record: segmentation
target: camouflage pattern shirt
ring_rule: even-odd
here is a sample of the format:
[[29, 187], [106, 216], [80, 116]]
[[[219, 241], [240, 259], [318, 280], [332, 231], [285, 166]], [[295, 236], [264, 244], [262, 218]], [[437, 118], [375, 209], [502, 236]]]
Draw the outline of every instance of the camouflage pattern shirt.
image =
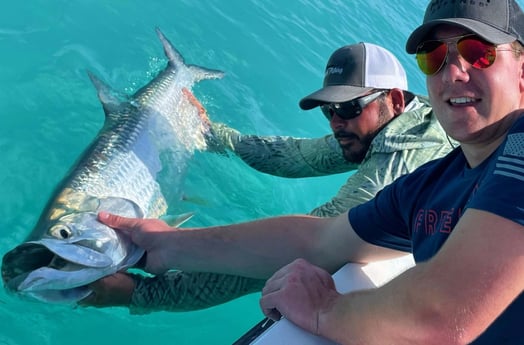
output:
[[340, 189], [337, 195], [327, 202], [311, 211], [311, 215], [324, 217], [338, 215], [357, 205], [369, 200], [380, 190], [402, 175], [411, 172], [424, 163], [443, 156], [458, 144], [449, 139], [433, 114], [427, 98], [417, 96], [409, 103], [404, 113], [398, 116], [386, 125], [373, 140], [363, 162], [359, 165], [345, 161], [340, 147], [333, 134], [314, 139], [277, 136], [242, 135], [237, 131], [222, 124], [212, 124], [212, 130], [219, 143], [231, 151], [256, 170], [273, 175], [291, 178], [321, 176], [355, 170]]
[[[377, 192], [400, 176], [413, 171], [425, 162], [441, 157], [451, 151], [457, 144], [449, 138], [438, 123], [426, 98], [418, 96], [410, 102], [403, 113], [387, 124], [374, 139], [362, 163], [358, 165], [346, 162], [337, 141], [332, 134], [319, 138], [300, 138], [277, 136], [242, 135], [238, 131], [220, 123], [211, 124], [212, 135], [210, 139], [210, 147], [218, 152], [229, 151], [235, 154], [254, 169], [273, 175], [291, 178], [319, 176], [354, 171], [332, 199], [312, 210], [309, 214], [324, 217], [335, 216], [374, 197]], [[249, 293], [260, 291], [264, 284], [264, 280], [213, 273], [171, 271], [155, 277], [134, 276], [136, 284], [130, 307], [131, 313], [146, 313], [158, 310], [181, 311], [201, 309], [220, 304]]]

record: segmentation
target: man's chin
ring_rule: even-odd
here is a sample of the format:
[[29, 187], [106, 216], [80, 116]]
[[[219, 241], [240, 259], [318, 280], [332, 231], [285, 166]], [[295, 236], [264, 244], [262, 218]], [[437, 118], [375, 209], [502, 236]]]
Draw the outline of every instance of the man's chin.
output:
[[364, 159], [365, 158], [359, 155], [351, 154], [353, 155], [344, 155], [344, 159], [349, 163], [360, 164]]
[[350, 163], [359, 164], [363, 161], [365, 154], [366, 153], [363, 154], [350, 151], [344, 150], [343, 152], [343, 156], [346, 161]]

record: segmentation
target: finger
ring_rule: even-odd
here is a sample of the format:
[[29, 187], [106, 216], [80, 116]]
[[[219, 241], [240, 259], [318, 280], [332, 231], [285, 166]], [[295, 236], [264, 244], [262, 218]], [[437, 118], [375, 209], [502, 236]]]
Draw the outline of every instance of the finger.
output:
[[97, 297], [95, 292], [93, 291], [91, 291], [91, 292], [88, 296], [77, 302], [77, 305], [81, 307], [98, 306]]
[[135, 281], [131, 275], [122, 272], [118, 272], [112, 275], [107, 276], [89, 284], [88, 286], [92, 294], [76, 303], [80, 306], [89, 306], [100, 307], [111, 306], [130, 305], [131, 299], [135, 286]]
[[259, 302], [261, 308], [264, 315], [272, 320], [277, 321], [281, 319], [282, 315], [279, 311], [275, 303], [278, 297], [276, 292], [271, 294], [263, 295]]
[[[286, 284], [289, 279], [301, 279], [297, 273], [300, 271], [308, 270], [311, 265], [302, 259], [298, 259], [284, 266], [273, 274], [271, 278], [267, 280], [265, 285], [262, 290], [262, 294], [268, 294], [279, 290]], [[299, 270], [297, 272], [297, 267]]]
[[98, 220], [104, 224], [112, 228], [122, 230], [124, 231], [133, 229], [138, 225], [141, 219], [124, 217], [109, 213], [101, 210], [98, 214]]
[[326, 288], [332, 289], [336, 289], [335, 286], [334, 279], [333, 281], [332, 275], [323, 269], [317, 266], [311, 266], [310, 270], [319, 280]]
[[204, 107], [200, 102], [194, 95], [190, 90], [184, 87], [183, 89], [182, 87], [182, 92], [187, 98], [191, 104], [195, 106], [198, 110], [199, 114], [203, 119], [207, 119], [207, 116], [206, 111]]
[[283, 318], [282, 317], [281, 313], [276, 309], [274, 307], [273, 309], [265, 311], [263, 311], [265, 316], [274, 321], [278, 321]]
[[266, 282], [262, 290], [263, 295], [272, 293], [279, 290], [284, 285], [285, 281], [285, 275], [277, 275], [279, 276], [274, 275], [268, 280]]
[[293, 268], [296, 264], [295, 261], [284, 266], [278, 270], [267, 280], [266, 285], [271, 284], [273, 284], [281, 280], [285, 277], [286, 277], [289, 272], [293, 270]]

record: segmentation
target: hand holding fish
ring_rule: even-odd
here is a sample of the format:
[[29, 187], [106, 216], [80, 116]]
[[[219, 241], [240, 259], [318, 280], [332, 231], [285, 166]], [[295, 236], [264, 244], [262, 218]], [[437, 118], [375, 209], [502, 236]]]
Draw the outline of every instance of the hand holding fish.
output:
[[92, 292], [88, 297], [78, 302], [79, 306], [107, 307], [110, 306], [130, 306], [132, 296], [135, 286], [135, 280], [133, 279], [131, 274], [120, 272], [114, 274], [103, 278], [90, 284], [89, 287]]
[[169, 233], [173, 232], [173, 228], [163, 221], [159, 219], [152, 219], [130, 218], [119, 216], [105, 212], [98, 213], [98, 220], [108, 226], [129, 236], [132, 242], [146, 251], [146, 259], [144, 268], [147, 272], [155, 274], [163, 273], [172, 268], [165, 265], [166, 260], [165, 255], [166, 251], [164, 250], [165, 244], [165, 236], [150, 236], [154, 233]]

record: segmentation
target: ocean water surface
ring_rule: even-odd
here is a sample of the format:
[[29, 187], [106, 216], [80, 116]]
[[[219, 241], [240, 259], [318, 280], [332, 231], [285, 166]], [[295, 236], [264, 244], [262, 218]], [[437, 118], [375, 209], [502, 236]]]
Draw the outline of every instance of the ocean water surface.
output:
[[[307, 0], [285, 1], [263, 0], [160, 0], [156, 1], [116, 0], [30, 0], [3, 4], [0, 21], [0, 255], [20, 243], [31, 231], [54, 188], [103, 125], [104, 113], [85, 71], [91, 71], [119, 91], [130, 93], [149, 81], [167, 62], [154, 30], [158, 26], [189, 63], [224, 71], [227, 75], [221, 80], [205, 80], [195, 86], [194, 92], [207, 109], [213, 121], [223, 122], [245, 133], [289, 135], [304, 137], [320, 136], [329, 132], [329, 125], [318, 110], [303, 112], [298, 107], [298, 100], [321, 86], [324, 66], [331, 52], [343, 45], [363, 41], [379, 44], [392, 51], [405, 66], [412, 91], [426, 95], [423, 75], [417, 70], [414, 58], [403, 51], [406, 38], [422, 19], [425, 1], [335, 0]], [[0, 344], [18, 345], [35, 344], [99, 344], [230, 344], [262, 318], [258, 305], [258, 293], [228, 303], [201, 311], [178, 313], [159, 312], [146, 315], [130, 315], [126, 308], [75, 308], [23, 301], [0, 290]], [[189, 225], [200, 226], [222, 224], [281, 214], [306, 212], [329, 199], [347, 178], [347, 174], [312, 179], [286, 179], [266, 175], [249, 168], [237, 158], [203, 152], [196, 154], [190, 164], [183, 188], [188, 200], [177, 205], [182, 213], [190, 210], [196, 213]]]

